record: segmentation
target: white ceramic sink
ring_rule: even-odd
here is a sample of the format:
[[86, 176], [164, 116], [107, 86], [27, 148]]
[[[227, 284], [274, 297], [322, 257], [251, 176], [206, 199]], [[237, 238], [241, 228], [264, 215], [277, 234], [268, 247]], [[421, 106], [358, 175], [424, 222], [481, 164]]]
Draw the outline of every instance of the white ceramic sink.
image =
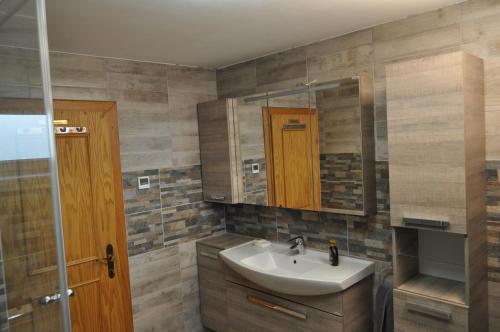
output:
[[340, 255], [338, 266], [330, 266], [328, 253], [306, 248], [305, 255], [291, 255], [288, 246], [283, 244], [273, 243], [266, 248], [256, 247], [252, 241], [235, 247], [221, 251], [220, 255], [225, 263], [231, 268], [247, 279], [269, 290], [292, 295], [319, 295], [339, 292], [348, 288], [368, 276], [374, 273], [374, 263], [369, 261]]

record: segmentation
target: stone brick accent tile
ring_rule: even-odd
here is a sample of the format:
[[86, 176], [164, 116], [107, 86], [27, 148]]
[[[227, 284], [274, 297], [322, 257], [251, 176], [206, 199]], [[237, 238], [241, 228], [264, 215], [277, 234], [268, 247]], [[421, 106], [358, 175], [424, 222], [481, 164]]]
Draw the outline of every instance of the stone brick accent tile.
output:
[[278, 240], [285, 241], [292, 237], [300, 235], [304, 236], [307, 246], [313, 248], [326, 251], [329, 246], [329, 241], [334, 238], [337, 242], [337, 245], [341, 254], [347, 254], [347, 231], [346, 216], [337, 214], [315, 212], [313, 211], [304, 211], [288, 209], [279, 209], [277, 214], [278, 234]]
[[348, 233], [349, 255], [369, 258], [377, 260], [390, 261], [392, 260], [392, 240], [389, 214], [383, 213], [368, 217], [348, 216]]
[[487, 228], [488, 236], [487, 234], [488, 248], [488, 279], [491, 281], [500, 282], [500, 222], [487, 222]]
[[251, 205], [228, 205], [226, 208], [226, 231], [236, 233], [267, 239], [273, 241], [277, 239], [276, 212], [276, 208], [270, 207]]
[[340, 209], [359, 210], [363, 208], [363, 189], [362, 176], [361, 155], [352, 153], [343, 153], [341, 154], [320, 154], [320, 161], [321, 197], [321, 206], [325, 208]]
[[377, 207], [377, 211], [382, 212], [387, 212], [390, 210], [389, 193], [389, 169], [387, 161], [376, 161], [375, 165], [376, 169], [376, 189]]
[[168, 246], [171, 245], [205, 237], [216, 233], [224, 231], [225, 227], [224, 222], [224, 206], [206, 202], [196, 202], [194, 203], [186, 204], [162, 209], [162, 213], [164, 234], [164, 245]]
[[[160, 197], [159, 174], [158, 168], [151, 170], [137, 171], [129, 172], [125, 172], [122, 174], [123, 182], [123, 189], [125, 210], [125, 214], [129, 214], [147, 211], [149, 211], [160, 208]], [[138, 189], [138, 182], [137, 178], [141, 176], [150, 176], [150, 189]]]
[[128, 246], [129, 256], [131, 256], [148, 251], [161, 248], [163, 247], [163, 230], [162, 226], [161, 209], [156, 210], [141, 212], [134, 214], [126, 215], [127, 230], [128, 236]]
[[161, 201], [163, 208], [172, 207], [180, 205], [203, 201], [202, 194], [201, 171], [200, 165], [191, 166], [173, 169], [160, 169], [160, 179]]

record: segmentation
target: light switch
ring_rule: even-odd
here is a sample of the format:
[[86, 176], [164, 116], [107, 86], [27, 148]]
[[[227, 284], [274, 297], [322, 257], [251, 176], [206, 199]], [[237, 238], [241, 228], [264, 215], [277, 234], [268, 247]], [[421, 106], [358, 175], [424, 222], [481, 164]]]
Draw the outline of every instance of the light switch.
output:
[[255, 174], [259, 173], [260, 172], [260, 168], [258, 163], [255, 163], [251, 164], [252, 173]]
[[149, 176], [141, 176], [143, 177], [138, 177], [138, 189], [149, 189], [150, 187], [150, 181]]

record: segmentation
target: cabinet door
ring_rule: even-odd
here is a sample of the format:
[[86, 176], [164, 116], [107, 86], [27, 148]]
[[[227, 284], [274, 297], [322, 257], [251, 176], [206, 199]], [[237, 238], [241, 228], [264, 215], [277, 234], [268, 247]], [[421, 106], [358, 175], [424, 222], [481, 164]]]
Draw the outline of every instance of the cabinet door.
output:
[[239, 163], [239, 145], [235, 115], [231, 99], [224, 99], [198, 104], [198, 123], [201, 165], [202, 169], [202, 180], [204, 200], [209, 201], [229, 203], [239, 203], [242, 184], [240, 171], [238, 167]]
[[262, 332], [288, 332], [299, 331], [324, 332], [322, 331], [337, 332], [342, 331], [342, 317], [333, 315], [290, 301], [229, 282], [226, 283], [227, 297], [228, 331], [237, 332], [257, 331]]
[[197, 249], [198, 271], [200, 294], [200, 305], [202, 322], [203, 326], [215, 331], [220, 332], [226, 331], [226, 299], [225, 278], [220, 259], [218, 256], [218, 249], [198, 244]]
[[386, 67], [387, 95], [387, 110], [390, 190], [391, 226], [440, 227], [448, 231], [463, 234], [467, 233], [467, 220], [480, 214], [472, 210], [476, 206], [485, 206], [477, 201], [484, 197], [483, 177], [481, 173], [484, 169], [484, 131], [482, 83], [479, 77], [483, 71], [479, 59], [473, 60], [462, 52], [456, 52], [391, 64]]

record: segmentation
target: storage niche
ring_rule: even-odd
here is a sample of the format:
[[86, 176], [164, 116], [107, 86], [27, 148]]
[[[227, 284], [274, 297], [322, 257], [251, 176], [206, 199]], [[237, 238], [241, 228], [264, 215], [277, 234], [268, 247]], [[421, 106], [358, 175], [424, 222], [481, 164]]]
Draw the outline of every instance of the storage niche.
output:
[[394, 228], [394, 258], [395, 288], [409, 292], [461, 304], [466, 304], [465, 265], [465, 259], [466, 237], [460, 234], [455, 234], [408, 228]]

